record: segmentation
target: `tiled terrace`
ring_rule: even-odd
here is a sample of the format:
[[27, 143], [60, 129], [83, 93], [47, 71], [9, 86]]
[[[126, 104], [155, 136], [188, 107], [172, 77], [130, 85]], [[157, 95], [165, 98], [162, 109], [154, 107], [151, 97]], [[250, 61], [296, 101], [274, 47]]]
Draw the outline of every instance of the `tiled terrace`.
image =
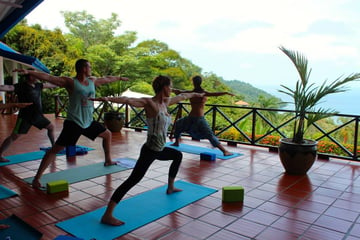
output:
[[[307, 239], [344, 239], [351, 240], [360, 239], [360, 163], [334, 159], [317, 161], [307, 176], [285, 176], [277, 154], [269, 152], [264, 148], [247, 147], [239, 145], [235, 147], [227, 146], [231, 151], [243, 153], [240, 157], [228, 160], [218, 160], [214, 162], [199, 161], [199, 156], [185, 153], [178, 179], [218, 189], [218, 192], [116, 239], [179, 239], [183, 240], [210, 239], [214, 240], [249, 239], [272, 240]], [[56, 227], [55, 223], [106, 205], [113, 191], [129, 174], [130, 170], [117, 173], [77, 183], [71, 184], [69, 194], [51, 195], [33, 189], [21, 179], [35, 175], [40, 160], [0, 167], [0, 184], [17, 192], [19, 196], [0, 201], [0, 219], [15, 214], [44, 234], [43, 239], [53, 239], [59, 235], [67, 235], [62, 230]], [[137, 158], [141, 144], [145, 139], [147, 133], [124, 129], [119, 133], [113, 133], [112, 152], [113, 157], [130, 157]], [[65, 157], [58, 157], [56, 162], [46, 171], [60, 171], [71, 167], [101, 162], [103, 158], [100, 138], [93, 142], [81, 137], [78, 144], [95, 148], [87, 154], [68, 161]], [[129, 197], [165, 184], [167, 179], [168, 162], [156, 161], [141, 182], [129, 192]], [[16, 142], [5, 155], [10, 155], [39, 150], [40, 146], [50, 146], [45, 132], [32, 128], [29, 134]], [[223, 204], [221, 200], [221, 188], [228, 185], [242, 185], [245, 190], [245, 199], [243, 204]], [[16, 119], [16, 115], [0, 115], [0, 141], [10, 134]], [[210, 146], [207, 141], [197, 142], [184, 138], [183, 142], [195, 145]], [[62, 126], [62, 120], [53, 118], [52, 115], [48, 115], [56, 125], [57, 136]]]

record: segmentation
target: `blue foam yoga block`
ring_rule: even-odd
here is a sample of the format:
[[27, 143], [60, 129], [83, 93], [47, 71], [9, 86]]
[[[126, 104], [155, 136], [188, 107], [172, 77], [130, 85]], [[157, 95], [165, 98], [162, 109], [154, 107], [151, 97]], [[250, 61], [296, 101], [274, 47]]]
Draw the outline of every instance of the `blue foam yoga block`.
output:
[[200, 158], [201, 160], [214, 161], [216, 160], [216, 155], [215, 153], [207, 152], [202, 152], [204, 153], [200, 153]]
[[76, 156], [76, 146], [66, 146], [66, 156], [69, 157]]

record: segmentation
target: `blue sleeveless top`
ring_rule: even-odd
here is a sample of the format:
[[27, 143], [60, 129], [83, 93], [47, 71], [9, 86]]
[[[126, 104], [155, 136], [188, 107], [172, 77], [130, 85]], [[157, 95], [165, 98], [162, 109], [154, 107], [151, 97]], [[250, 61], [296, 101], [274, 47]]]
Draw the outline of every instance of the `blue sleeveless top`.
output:
[[90, 126], [93, 120], [94, 102], [87, 99], [90, 97], [95, 97], [95, 87], [94, 82], [87, 78], [88, 84], [87, 86], [82, 85], [76, 78], [73, 78], [74, 83], [74, 87], [73, 91], [69, 96], [69, 105], [67, 113], [67, 120], [73, 121], [81, 127], [86, 128]]

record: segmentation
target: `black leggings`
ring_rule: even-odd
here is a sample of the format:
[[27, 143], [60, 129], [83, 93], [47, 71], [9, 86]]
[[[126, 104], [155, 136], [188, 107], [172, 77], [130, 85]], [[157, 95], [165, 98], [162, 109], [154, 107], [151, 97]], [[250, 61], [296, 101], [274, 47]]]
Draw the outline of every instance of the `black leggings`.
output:
[[116, 189], [111, 198], [111, 200], [117, 203], [123, 198], [125, 194], [141, 180], [144, 176], [148, 169], [155, 159], [162, 160], [173, 160], [170, 166], [169, 171], [169, 178], [175, 178], [178, 172], [182, 159], [182, 153], [177, 150], [172, 148], [166, 147], [160, 152], [154, 151], [150, 149], [144, 144], [141, 149], [140, 155], [132, 172], [128, 178]]

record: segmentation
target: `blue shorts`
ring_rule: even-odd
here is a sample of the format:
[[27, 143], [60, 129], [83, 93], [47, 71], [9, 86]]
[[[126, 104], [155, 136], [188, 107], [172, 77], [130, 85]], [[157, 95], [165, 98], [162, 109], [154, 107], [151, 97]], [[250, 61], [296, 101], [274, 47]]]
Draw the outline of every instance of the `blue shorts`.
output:
[[214, 147], [217, 147], [220, 143], [218, 139], [214, 134], [204, 117], [197, 117], [187, 116], [176, 121], [175, 126], [174, 137], [177, 139], [181, 137], [181, 132], [185, 132], [191, 135], [193, 138], [198, 139], [208, 139]]

